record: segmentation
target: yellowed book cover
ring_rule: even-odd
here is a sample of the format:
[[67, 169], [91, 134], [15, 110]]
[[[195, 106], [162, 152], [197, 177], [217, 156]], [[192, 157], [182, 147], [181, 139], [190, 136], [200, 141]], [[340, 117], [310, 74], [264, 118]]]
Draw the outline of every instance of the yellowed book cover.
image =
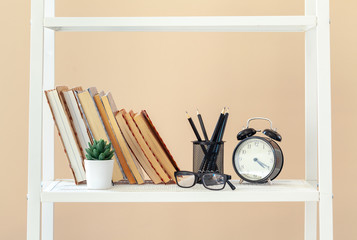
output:
[[120, 110], [122, 111], [117, 112], [115, 116], [116, 119], [121, 131], [122, 132], [124, 137], [130, 148], [142, 167], [147, 174], [154, 183], [157, 184], [162, 182], [162, 180], [149, 161], [144, 154], [126, 122], [123, 115], [124, 110]]
[[[82, 107], [92, 133], [95, 140], [99, 140], [102, 139], [108, 142], [109, 142], [106, 132], [101, 119], [98, 112], [95, 104], [94, 101], [88, 91], [78, 92], [78, 97], [80, 101]], [[115, 162], [113, 172], [113, 176], [112, 178], [113, 182], [117, 182], [124, 179], [124, 177], [121, 171], [117, 161], [113, 161]]]
[[112, 146], [117, 156], [124, 173], [128, 180], [130, 184], [136, 184], [136, 181], [125, 159], [122, 151], [116, 138], [107, 114], [100, 97], [98, 93], [94, 96], [94, 100], [98, 109], [99, 113], [101, 117], [106, 130], [109, 138], [112, 144]]
[[145, 141], [130, 114], [124, 111], [123, 115], [128, 125], [136, 140], [139, 144], [142, 150], [149, 161], [159, 175], [165, 184], [166, 183], [170, 181], [170, 179], [151, 150]]
[[116, 138], [119, 144], [123, 154], [124, 158], [126, 161], [138, 184], [143, 184], [144, 182], [144, 178], [142, 173], [141, 172], [141, 167], [136, 165], [134, 161], [133, 157], [127, 144], [121, 132], [117, 122], [113, 113], [113, 110], [109, 102], [109, 98], [112, 98], [110, 92], [106, 95], [101, 97], [102, 102], [108, 117]]
[[167, 156], [165, 152], [162, 148], [160, 143], [155, 136], [151, 130], [150, 127], [145, 118], [142, 114], [136, 114], [130, 113], [132, 116], [143, 137], [155, 156], [156, 156], [159, 162], [160, 162], [164, 169], [173, 181], [175, 181], [175, 177], [174, 174], [176, 170]]

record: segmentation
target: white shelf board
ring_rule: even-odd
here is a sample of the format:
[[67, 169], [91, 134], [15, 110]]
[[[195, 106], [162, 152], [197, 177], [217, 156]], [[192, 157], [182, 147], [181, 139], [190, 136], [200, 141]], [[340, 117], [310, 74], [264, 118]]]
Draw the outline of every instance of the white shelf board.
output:
[[206, 190], [202, 185], [196, 185], [195, 187], [186, 189], [181, 188], [174, 184], [166, 185], [162, 184], [156, 185], [152, 184], [136, 185], [116, 185], [112, 188], [108, 190], [88, 190], [86, 185], [75, 185], [72, 180], [57, 181], [47, 182], [44, 186], [41, 195], [42, 202], [286, 202], [309, 201], [319, 201], [319, 192], [313, 185], [303, 180], [276, 180], [271, 184], [265, 184], [261, 185], [244, 183], [240, 184], [236, 181], [231, 181], [238, 188], [233, 192], [227, 184], [225, 190], [217, 191]]
[[204, 16], [200, 17], [52, 17], [44, 19], [44, 27], [57, 31], [131, 31], [136, 32], [140, 31], [145, 32], [302, 32], [307, 31], [315, 27], [317, 23], [316, 16], [217, 16], [209, 17]]

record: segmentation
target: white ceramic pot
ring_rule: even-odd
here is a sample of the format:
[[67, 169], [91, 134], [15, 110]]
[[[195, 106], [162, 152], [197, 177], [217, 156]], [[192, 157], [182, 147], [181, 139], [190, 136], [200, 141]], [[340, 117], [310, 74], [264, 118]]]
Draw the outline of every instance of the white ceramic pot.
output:
[[114, 160], [84, 160], [85, 162], [86, 175], [87, 183], [87, 188], [90, 189], [108, 189], [112, 187], [112, 179]]

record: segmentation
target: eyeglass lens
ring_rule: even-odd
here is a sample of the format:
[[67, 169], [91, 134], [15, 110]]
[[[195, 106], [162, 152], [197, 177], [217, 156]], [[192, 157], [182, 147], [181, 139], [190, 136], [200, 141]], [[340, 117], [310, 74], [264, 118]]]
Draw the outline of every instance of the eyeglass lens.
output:
[[209, 189], [216, 190], [220, 190], [224, 188], [226, 180], [225, 176], [221, 174], [215, 173], [207, 173], [202, 176], [202, 181], [205, 187]]
[[186, 187], [184, 188], [192, 187], [195, 183], [195, 175], [192, 173], [188, 173], [190, 172], [182, 173], [180, 172], [176, 174], [176, 179], [177, 185], [179, 185], [181, 187]]

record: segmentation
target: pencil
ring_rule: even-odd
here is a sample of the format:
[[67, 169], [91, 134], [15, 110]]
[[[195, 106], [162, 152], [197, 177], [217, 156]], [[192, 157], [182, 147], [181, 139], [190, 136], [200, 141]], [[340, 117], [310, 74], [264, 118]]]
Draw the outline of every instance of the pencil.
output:
[[220, 132], [218, 136], [218, 140], [217, 140], [218, 142], [222, 141], [225, 130], [226, 125], [229, 115], [229, 108], [226, 108], [225, 116], [224, 118]]
[[208, 170], [212, 170], [213, 171], [217, 170], [217, 165], [216, 163], [219, 152], [221, 146], [220, 142], [223, 140], [223, 136], [225, 131], [225, 129], [229, 115], [229, 108], [227, 108], [224, 117], [221, 128], [220, 129], [219, 134], [217, 139], [217, 143], [214, 147], [213, 153], [212, 153], [208, 168]]
[[209, 141], [205, 126], [201, 115], [199, 112], [198, 108], [197, 110], [197, 116], [202, 130], [205, 140], [205, 141]]
[[210, 159], [210, 157], [213, 152], [214, 148], [214, 144], [213, 144], [215, 141], [219, 132], [220, 127], [222, 123], [223, 118], [224, 118], [225, 109], [224, 107], [220, 114], [217, 122], [213, 133], [210, 140], [210, 144], [208, 149], [208, 153], [205, 156], [200, 166], [200, 171], [204, 171], [207, 170], [208, 162]]
[[187, 111], [186, 112], [187, 118], [190, 124], [192, 129], [193, 129], [195, 135], [198, 141], [202, 141], [202, 140], [193, 121], [191, 117], [189, 115]]
[[207, 151], [205, 147], [201, 144], [202, 140], [193, 121], [191, 117], [189, 115], [187, 111], [186, 112], [187, 118], [190, 124], [192, 129], [193, 129], [195, 135], [198, 141], [201, 146], [202, 150], [206, 156], [207, 152]]
[[219, 133], [220, 128], [223, 120], [226, 109], [225, 107], [224, 107], [220, 114], [219, 118], [217, 122], [213, 133], [210, 140], [212, 142], [216, 141], [217, 137]]

